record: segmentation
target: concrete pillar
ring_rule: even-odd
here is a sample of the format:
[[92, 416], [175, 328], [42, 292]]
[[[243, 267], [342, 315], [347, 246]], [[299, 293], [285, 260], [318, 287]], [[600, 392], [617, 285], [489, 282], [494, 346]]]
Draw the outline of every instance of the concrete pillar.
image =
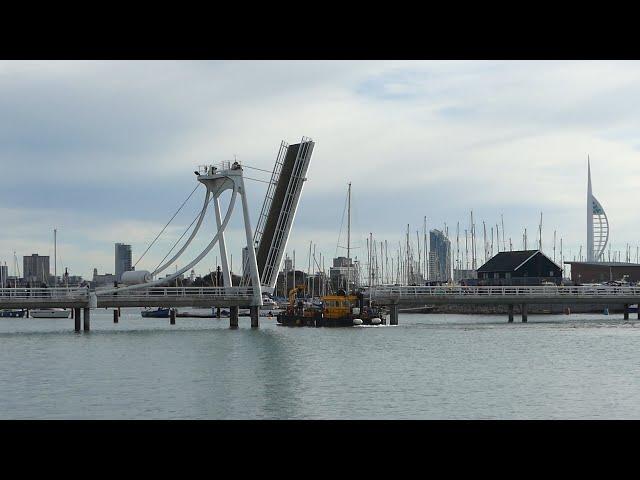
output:
[[[26, 309], [26, 317], [24, 318], [29, 318], [29, 309]], [[640, 313], [640, 308], [639, 310], [639, 315]]]
[[170, 323], [171, 325], [175, 325], [176, 319], [175, 321], [176, 316], [176, 312], [174, 308], [170, 308], [169, 315], [170, 313]]
[[84, 331], [90, 331], [90, 308], [86, 307], [82, 310], [84, 310], [83, 315], [83, 325]]
[[258, 328], [259, 326], [259, 307], [257, 306], [252, 306], [250, 307], [251, 327], [254, 328]]
[[624, 304], [624, 320], [628, 320], [629, 318], [629, 304]]
[[637, 317], [640, 321], [640, 305], [638, 305], [637, 316]]
[[514, 306], [513, 304], [509, 304], [508, 307], [508, 321], [509, 323], [513, 323], [514, 319]]
[[118, 316], [118, 311], [119, 310], [115, 309], [113, 311], [113, 323], [116, 324], [118, 323], [118, 319], [119, 315]]
[[122, 317], [121, 316], [121, 309], [119, 306], [117, 309], [118, 314], [118, 318]]
[[218, 319], [221, 317], [221, 308], [219, 307], [217, 307], [216, 315]]
[[80, 308], [75, 308], [73, 309], [74, 313], [74, 328], [76, 332], [79, 332], [81, 328], [81, 319]]
[[523, 304], [521, 305], [522, 319], [522, 323], [527, 323], [527, 304]]
[[230, 309], [230, 328], [237, 328], [238, 326], [239, 311], [239, 307], [237, 306], [231, 306]]
[[390, 306], [390, 325], [398, 325], [398, 321], [399, 311], [398, 313], [399, 308], [397, 304], [394, 304]]

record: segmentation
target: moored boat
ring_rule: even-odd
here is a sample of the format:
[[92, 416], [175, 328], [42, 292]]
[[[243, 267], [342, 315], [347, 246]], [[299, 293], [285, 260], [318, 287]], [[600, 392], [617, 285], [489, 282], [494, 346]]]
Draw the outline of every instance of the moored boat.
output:
[[312, 304], [306, 304], [299, 299], [296, 304], [295, 293], [300, 289], [292, 289], [290, 293], [290, 302], [288, 308], [283, 312], [277, 315], [278, 324], [289, 326], [338, 327], [348, 327], [364, 325], [386, 325], [386, 311], [380, 307], [366, 305], [362, 294], [348, 295], [343, 291], [339, 291], [337, 295], [322, 296], [322, 304], [320, 308]]
[[161, 307], [154, 310], [148, 309], [148, 308], [141, 311], [141, 316], [147, 318], [149, 317], [154, 318], [168, 318], [170, 314], [170, 308], [163, 308]]
[[3, 309], [5, 310], [0, 310], [0, 317], [5, 318], [23, 318], [25, 314], [25, 310], [21, 309]]
[[56, 308], [50, 308], [48, 309], [41, 309], [31, 310], [30, 313], [31, 318], [69, 318], [71, 311], [66, 309]]

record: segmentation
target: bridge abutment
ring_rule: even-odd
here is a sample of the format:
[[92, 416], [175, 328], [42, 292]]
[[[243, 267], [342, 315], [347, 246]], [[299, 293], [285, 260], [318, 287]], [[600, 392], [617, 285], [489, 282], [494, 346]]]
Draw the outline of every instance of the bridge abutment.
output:
[[522, 323], [527, 323], [527, 304], [522, 304], [521, 307], [522, 319]]

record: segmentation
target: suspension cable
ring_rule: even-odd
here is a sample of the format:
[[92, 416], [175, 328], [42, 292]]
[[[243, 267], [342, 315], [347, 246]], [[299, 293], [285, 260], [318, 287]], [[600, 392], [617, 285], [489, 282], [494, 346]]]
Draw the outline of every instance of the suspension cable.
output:
[[[202, 213], [202, 209], [196, 216], [189, 226], [185, 230], [175, 243], [173, 245], [169, 251], [162, 260], [158, 264], [153, 271], [155, 272], [163, 263], [180, 241], [187, 233]], [[215, 192], [211, 196], [207, 203], [207, 208], [216, 195], [225, 184], [221, 184]]]
[[201, 184], [199, 182], [196, 186], [179, 208], [155, 238], [149, 245], [147, 248], [134, 264], [133, 267], [135, 267], [146, 254], [153, 245], [158, 239], [168, 226], [181, 210], [196, 190]]

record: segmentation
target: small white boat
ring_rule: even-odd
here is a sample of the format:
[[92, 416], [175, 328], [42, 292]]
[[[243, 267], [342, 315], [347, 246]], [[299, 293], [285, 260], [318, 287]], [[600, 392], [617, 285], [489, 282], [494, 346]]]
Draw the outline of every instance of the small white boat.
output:
[[52, 308], [50, 309], [43, 309], [31, 310], [30, 313], [31, 318], [69, 318], [71, 311], [69, 310], [57, 308]]
[[353, 325], [361, 325], [363, 324], [363, 320], [358, 318], [354, 319], [353, 320]]

